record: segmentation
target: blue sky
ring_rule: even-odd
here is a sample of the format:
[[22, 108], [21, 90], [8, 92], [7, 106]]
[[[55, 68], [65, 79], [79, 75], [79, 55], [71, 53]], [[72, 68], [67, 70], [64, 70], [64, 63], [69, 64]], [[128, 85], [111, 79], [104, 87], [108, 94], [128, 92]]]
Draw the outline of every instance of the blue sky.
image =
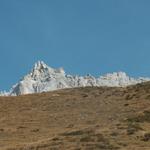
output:
[[52, 67], [64, 67], [67, 73], [83, 75], [89, 73], [96, 76], [109, 72], [118, 71], [124, 71], [133, 76], [150, 76], [150, 0], [0, 0], [0, 73], [0, 90], [8, 89], [32, 68], [33, 64], [38, 60], [42, 60]]

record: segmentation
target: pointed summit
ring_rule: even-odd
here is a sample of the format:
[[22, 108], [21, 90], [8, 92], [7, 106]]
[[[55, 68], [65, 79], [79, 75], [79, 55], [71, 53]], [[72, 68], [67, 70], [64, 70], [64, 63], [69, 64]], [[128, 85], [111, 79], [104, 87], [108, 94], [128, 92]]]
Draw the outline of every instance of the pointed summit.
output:
[[30, 73], [31, 77], [36, 78], [38, 78], [42, 75], [40, 74], [46, 72], [47, 69], [48, 71], [48, 67], [43, 61], [39, 61], [35, 63], [33, 68]]
[[42, 61], [37, 61], [39, 62], [35, 63], [33, 68], [31, 72], [32, 75], [35, 74], [45, 73], [50, 74], [65, 74], [65, 72], [63, 68], [53, 69], [55, 68], [50, 67]]
[[34, 70], [38, 70], [42, 69], [49, 68], [48, 65], [46, 65], [43, 61], [40, 61], [36, 62], [34, 66]]
[[37, 77], [41, 75], [42, 74], [53, 74], [55, 71], [56, 70], [52, 68], [47, 65], [42, 61], [37, 61], [39, 62], [35, 63], [33, 68], [30, 73], [32, 77], [36, 77], [35, 76]]

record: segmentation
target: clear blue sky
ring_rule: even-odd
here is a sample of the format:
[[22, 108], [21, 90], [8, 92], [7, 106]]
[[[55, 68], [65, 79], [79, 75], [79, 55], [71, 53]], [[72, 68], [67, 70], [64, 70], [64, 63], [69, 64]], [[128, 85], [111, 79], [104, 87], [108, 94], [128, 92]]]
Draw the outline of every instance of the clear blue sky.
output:
[[108, 72], [119, 71], [124, 71], [133, 76], [150, 76], [150, 0], [0, 0], [0, 90], [8, 89], [32, 68], [33, 64], [38, 60], [42, 60], [53, 67], [64, 67], [67, 73], [78, 74], [82, 75], [88, 73], [97, 76]]

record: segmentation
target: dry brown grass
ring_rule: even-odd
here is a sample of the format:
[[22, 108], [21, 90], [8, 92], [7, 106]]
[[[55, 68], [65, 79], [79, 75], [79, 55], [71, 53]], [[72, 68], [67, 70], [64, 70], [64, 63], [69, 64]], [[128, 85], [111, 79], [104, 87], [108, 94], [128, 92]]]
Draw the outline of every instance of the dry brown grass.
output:
[[135, 86], [131, 86], [126, 88], [90, 87], [82, 88], [68, 89], [39, 94], [19, 96], [17, 97], [0, 97], [0, 150], [120, 150], [150, 150], [150, 138], [149, 134], [150, 128], [150, 88], [150, 83], [146, 83], [142, 84], [139, 84]]

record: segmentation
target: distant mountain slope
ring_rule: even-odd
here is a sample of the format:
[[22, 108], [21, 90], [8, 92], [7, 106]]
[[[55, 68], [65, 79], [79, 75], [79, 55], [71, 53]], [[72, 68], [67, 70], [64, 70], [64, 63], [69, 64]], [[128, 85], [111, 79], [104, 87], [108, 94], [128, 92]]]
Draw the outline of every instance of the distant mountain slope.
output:
[[135, 79], [127, 76], [126, 73], [122, 72], [117, 72], [110, 74], [110, 73], [100, 77], [96, 78], [90, 75], [84, 76], [79, 76], [67, 75], [63, 69], [62, 68], [56, 69], [54, 69], [50, 67], [43, 62], [39, 60], [34, 66], [30, 73], [25, 76], [15, 85], [12, 88], [9, 92], [2, 92], [0, 95], [8, 95], [12, 96], [19, 95], [34, 93], [39, 93], [43, 92], [50, 91], [67, 88], [81, 87], [92, 86], [96, 86], [101, 87], [99, 86], [118, 87], [122, 87], [130, 85], [132, 85], [150, 80], [150, 78], [141, 78]]

